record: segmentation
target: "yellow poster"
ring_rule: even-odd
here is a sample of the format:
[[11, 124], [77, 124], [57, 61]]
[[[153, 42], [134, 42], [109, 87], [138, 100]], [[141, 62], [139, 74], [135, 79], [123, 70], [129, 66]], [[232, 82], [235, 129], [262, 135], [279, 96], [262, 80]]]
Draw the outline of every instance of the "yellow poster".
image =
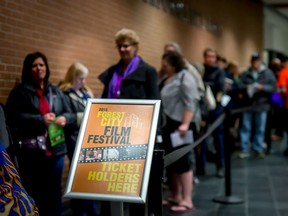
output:
[[146, 162], [152, 125], [153, 115], [155, 111], [155, 104], [126, 104], [92, 103], [87, 118], [86, 124], [81, 126], [85, 128], [82, 135], [82, 139], [78, 141], [77, 145], [81, 145], [74, 159], [76, 159], [73, 176], [73, 180], [69, 192], [84, 194], [90, 193], [102, 195], [119, 195], [133, 197], [140, 197], [142, 188], [143, 178]]

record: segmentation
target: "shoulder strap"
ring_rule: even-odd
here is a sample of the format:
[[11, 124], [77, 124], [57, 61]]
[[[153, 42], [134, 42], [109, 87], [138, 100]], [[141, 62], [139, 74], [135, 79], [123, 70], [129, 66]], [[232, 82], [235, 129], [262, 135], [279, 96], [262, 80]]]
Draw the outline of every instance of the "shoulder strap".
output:
[[53, 95], [51, 86], [49, 86], [49, 98], [50, 112], [52, 112], [53, 106]]
[[180, 83], [182, 86], [184, 78], [185, 74], [185, 72], [183, 72], [183, 73], [180, 80]]

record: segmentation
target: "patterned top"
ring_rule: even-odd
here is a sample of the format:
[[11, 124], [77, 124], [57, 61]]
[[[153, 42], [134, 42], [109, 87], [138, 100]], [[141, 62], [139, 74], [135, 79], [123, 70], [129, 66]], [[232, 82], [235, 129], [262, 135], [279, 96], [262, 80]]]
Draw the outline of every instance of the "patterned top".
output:
[[166, 83], [161, 90], [161, 96], [163, 108], [164, 113], [170, 118], [175, 121], [182, 122], [183, 116], [184, 111], [192, 111], [194, 116], [192, 121], [196, 121], [196, 117], [200, 115], [198, 107], [199, 102], [200, 98], [199, 91], [198, 93], [196, 82], [192, 75], [186, 70], [183, 70], [177, 73], [168, 81]]
[[17, 171], [15, 167], [5, 149], [3, 145], [0, 142], [0, 215], [19, 216], [34, 216], [38, 215], [38, 211], [34, 201], [27, 193], [21, 184], [21, 180]]

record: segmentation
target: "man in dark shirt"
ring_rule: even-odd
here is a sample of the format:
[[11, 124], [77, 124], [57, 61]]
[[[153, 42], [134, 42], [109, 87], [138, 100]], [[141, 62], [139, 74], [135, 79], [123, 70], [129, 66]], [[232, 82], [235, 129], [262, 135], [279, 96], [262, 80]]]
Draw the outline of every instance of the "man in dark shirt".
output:
[[[221, 105], [221, 100], [224, 90], [225, 72], [217, 66], [217, 55], [216, 51], [208, 47], [203, 53], [204, 61], [204, 71], [203, 80], [205, 84], [210, 86], [214, 96], [216, 100], [217, 105], [215, 109], [209, 112], [208, 123], [209, 124], [213, 123], [223, 112]], [[216, 176], [220, 178], [224, 176], [224, 147], [223, 134], [222, 130], [224, 126], [221, 124], [213, 133], [213, 140], [216, 152]]]

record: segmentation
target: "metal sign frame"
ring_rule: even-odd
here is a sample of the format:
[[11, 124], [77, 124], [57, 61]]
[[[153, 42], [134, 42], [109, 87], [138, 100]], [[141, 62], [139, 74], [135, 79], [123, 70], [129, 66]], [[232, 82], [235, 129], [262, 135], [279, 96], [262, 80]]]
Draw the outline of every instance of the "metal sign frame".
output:
[[[160, 109], [161, 100], [139, 100], [117, 99], [89, 99], [86, 106], [78, 137], [74, 154], [70, 169], [65, 191], [64, 193], [64, 197], [71, 198], [88, 199], [103, 200], [120, 202], [124, 202], [145, 203], [146, 199], [150, 172], [153, 153]], [[93, 121], [89, 119], [97, 114], [95, 113], [91, 113], [92, 106], [99, 106], [103, 107], [107, 106], [117, 110], [117, 107], [127, 107], [127, 112], [130, 113], [134, 105], [134, 110], [141, 107], [152, 108], [151, 120], [147, 120], [151, 124], [145, 127], [150, 127], [148, 134], [148, 141], [147, 146], [145, 143], [145, 148], [147, 148], [146, 155], [142, 157], [144, 164], [140, 189], [138, 196], [126, 194], [114, 194], [96, 193], [91, 190], [91, 192], [84, 191], [84, 192], [79, 191], [73, 189], [73, 184], [79, 185], [79, 181], [75, 184], [75, 179], [78, 175], [77, 167], [84, 167], [86, 164], [79, 165], [81, 161], [80, 158], [80, 152], [85, 150], [88, 148], [84, 148], [85, 144], [83, 144], [87, 128], [88, 121]], [[104, 160], [96, 160], [94, 164], [99, 163], [96, 165], [103, 164], [102, 162], [115, 163], [113, 159], [108, 161], [103, 159]], [[92, 166], [94, 163], [87, 163], [87, 166]], [[121, 145], [125, 147], [119, 147], [121, 148], [130, 147], [126, 145]], [[81, 184], [85, 184], [85, 182], [81, 181]], [[135, 143], [135, 146], [140, 144]], [[122, 162], [125, 163], [125, 160], [122, 160]], [[130, 161], [129, 163], [134, 163]]]

